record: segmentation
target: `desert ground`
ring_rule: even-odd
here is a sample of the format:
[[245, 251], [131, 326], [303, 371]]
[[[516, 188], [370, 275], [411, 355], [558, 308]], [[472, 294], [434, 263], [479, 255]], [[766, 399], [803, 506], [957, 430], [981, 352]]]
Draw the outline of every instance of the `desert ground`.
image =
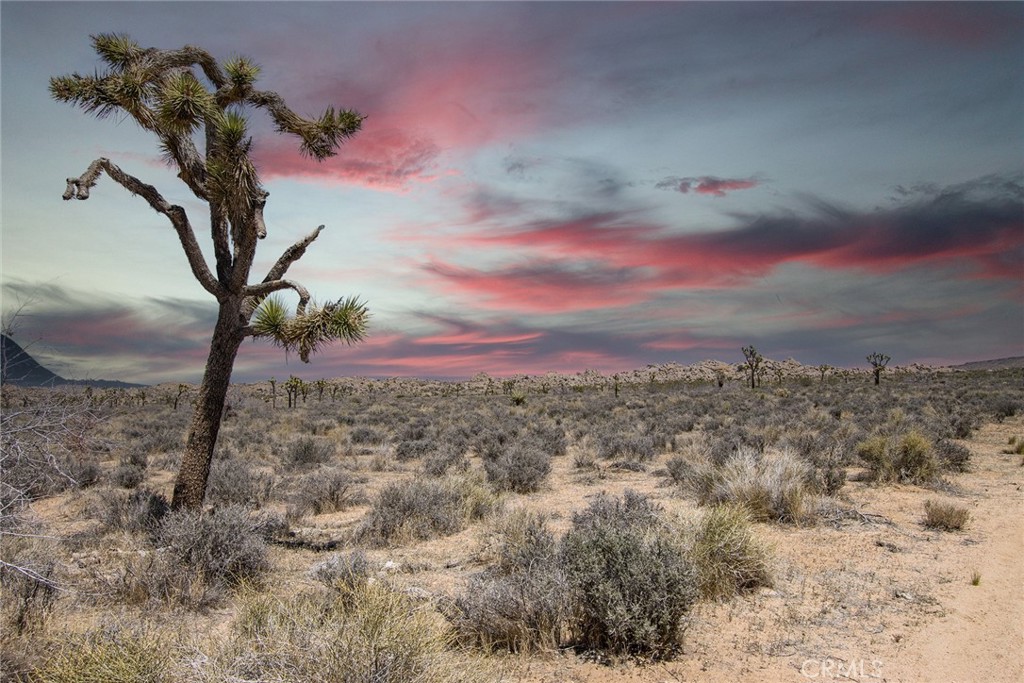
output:
[[[141, 392], [76, 393], [61, 409], [65, 420], [86, 430], [55, 436], [49, 463], [67, 477], [34, 484], [19, 500], [7, 496], [1, 550], [3, 590], [2, 680], [96, 680], [213, 681], [354, 680], [307, 662], [325, 632], [280, 651], [266, 604], [291, 605], [331, 595], [353, 577], [336, 568], [359, 566], [359, 578], [398, 596], [403, 629], [431, 634], [405, 649], [410, 668], [377, 668], [377, 680], [481, 680], [529, 682], [799, 681], [984, 682], [1024, 680], [1024, 493], [1024, 386], [1017, 371], [904, 374], [873, 387], [868, 377], [780, 377], [753, 390], [736, 377], [719, 387], [712, 380], [516, 386], [373, 385], [332, 392], [329, 382], [291, 397], [264, 384], [233, 388], [208, 491], [207, 519], [232, 510], [251, 522], [254, 571], [214, 577], [177, 558], [182, 537], [160, 531], [174, 515], [152, 507], [170, 496], [188, 418], [189, 388], [160, 387]], [[500, 637], [519, 625], [495, 619], [487, 600], [503, 576], [495, 571], [526, 519], [542, 520], [544, 532], [563, 548], [594, 501], [624, 501], [628, 492], [647, 501], [684, 556], [690, 559], [696, 531], [716, 505], [735, 503], [750, 513], [743, 525], [761, 551], [767, 573], [749, 585], [713, 597], [700, 592], [687, 603], [669, 649], [616, 652], [589, 646], [567, 611], [547, 641], [526, 628], [513, 643]], [[408, 490], [415, 482], [439, 482], [472, 503], [464, 518], [420, 532], [406, 520], [388, 528], [387, 493]], [[796, 480], [770, 479], [766, 498], [746, 497], [751, 481], [722, 495], [729, 468], [745, 456], [753, 463], [789, 462]], [[7, 420], [54, 403], [49, 390], [4, 390]], [[965, 513], [960, 529], [929, 525], [928, 501]], [[922, 460], [893, 469], [866, 445], [872, 442], [889, 455], [917, 443]], [[6, 483], [15, 484], [38, 449], [22, 449], [26, 463], [5, 456]], [[368, 652], [389, 652], [393, 640], [371, 640]], [[588, 590], [559, 573], [566, 591]], [[269, 662], [270, 656], [295, 662], [290, 670]], [[528, 569], [522, 591], [537, 589]], [[773, 488], [790, 492], [774, 503]], [[522, 605], [543, 599], [529, 592]]]

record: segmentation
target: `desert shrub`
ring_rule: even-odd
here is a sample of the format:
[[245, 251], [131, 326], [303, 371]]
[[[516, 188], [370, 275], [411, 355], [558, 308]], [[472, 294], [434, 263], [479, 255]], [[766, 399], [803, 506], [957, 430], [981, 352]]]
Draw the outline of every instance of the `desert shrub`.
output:
[[990, 410], [995, 420], [1001, 423], [1007, 418], [1016, 415], [1020, 409], [1021, 403], [1020, 399], [1016, 399], [1003, 396], [993, 400]]
[[571, 629], [579, 646], [611, 655], [635, 655], [660, 659], [670, 657], [676, 652], [686, 616], [698, 595], [696, 575], [679, 542], [678, 534], [663, 520], [661, 508], [642, 495], [627, 491], [621, 500], [602, 495], [595, 499], [587, 509], [574, 515], [572, 526], [562, 540], [561, 563], [569, 586], [572, 606]]
[[111, 491], [102, 497], [102, 521], [107, 530], [121, 530], [133, 533], [144, 533], [152, 537], [156, 534], [163, 519], [170, 509], [169, 503], [163, 495], [146, 488], [139, 488], [127, 494], [119, 491]]
[[491, 510], [495, 500], [475, 482], [467, 478], [449, 478], [444, 480], [428, 479], [415, 479], [392, 483], [385, 487], [371, 503], [371, 507], [356, 533], [356, 539], [373, 545], [388, 545], [410, 540], [422, 540], [454, 534], [466, 527], [470, 520], [484, 518]]
[[337, 554], [332, 555], [328, 559], [313, 566], [310, 572], [310, 576], [331, 590], [340, 592], [346, 595], [363, 588], [369, 583], [375, 567], [361, 550], [354, 550], [347, 555]]
[[494, 562], [489, 568], [471, 579], [465, 591], [453, 601], [447, 615], [454, 625], [460, 641], [490, 650], [505, 650], [513, 652], [531, 651], [556, 647], [560, 644], [568, 607], [565, 577], [559, 565], [558, 545], [543, 516], [524, 511], [516, 511], [496, 525], [495, 539], [487, 553], [494, 556]]
[[847, 479], [847, 472], [842, 446], [834, 441], [830, 443], [818, 438], [816, 446], [813, 451], [801, 455], [799, 458], [810, 465], [809, 484], [812, 490], [823, 495], [834, 496], [845, 486]]
[[457, 656], [450, 652], [451, 636], [443, 621], [428, 604], [417, 604], [409, 597], [382, 583], [359, 585], [348, 594], [311, 591], [284, 600], [271, 594], [251, 593], [244, 595], [226, 647], [213, 655], [207, 667], [209, 680], [271, 680], [286, 683], [317, 681], [392, 683], [455, 683], [487, 680], [487, 672], [477, 667], [460, 666]]
[[188, 510], [176, 510], [165, 516], [158, 531], [156, 542], [158, 547], [167, 548], [178, 560], [182, 566], [202, 574], [204, 580], [237, 584], [243, 581], [256, 579], [270, 567], [266, 557], [266, 548], [261, 537], [254, 529], [253, 519], [247, 510], [238, 506], [217, 507], [205, 514]]
[[352, 428], [349, 433], [349, 438], [352, 444], [369, 445], [383, 444], [386, 440], [385, 434], [376, 428], [365, 425], [357, 425]]
[[528, 432], [530, 439], [534, 441], [542, 450], [552, 456], [561, 456], [566, 454], [568, 445], [568, 441], [564, 429], [556, 424], [544, 423], [539, 423], [531, 425]]
[[807, 503], [810, 491], [811, 468], [788, 450], [767, 453], [763, 456], [749, 449], [743, 448], [721, 466], [713, 469], [697, 468], [693, 479], [701, 504], [735, 503], [744, 506], [755, 521], [774, 521], [800, 523], [812, 520], [812, 513]]
[[[146, 431], [138, 440], [134, 442], [140, 453], [144, 454], [169, 453], [181, 449], [184, 444], [183, 425], [163, 424], [158, 423], [154, 425], [147, 425]], [[187, 411], [182, 411], [181, 415], [187, 415]]]
[[497, 451], [489, 451], [484, 460], [484, 467], [488, 481], [499, 491], [513, 491], [519, 493], [528, 493], [537, 491], [551, 471], [551, 455], [545, 451], [541, 445], [531, 439], [517, 439]]
[[701, 596], [710, 600], [727, 599], [741, 592], [772, 584], [770, 565], [770, 554], [767, 548], [756, 539], [752, 528], [750, 514], [743, 505], [723, 504], [709, 508], [704, 514], [694, 532], [689, 552], [696, 569]]
[[295, 439], [286, 450], [283, 464], [288, 468], [293, 469], [307, 468], [328, 463], [333, 459], [336, 453], [336, 445], [331, 441], [321, 437], [306, 437]]
[[364, 480], [343, 469], [328, 467], [323, 467], [298, 479], [288, 500], [287, 517], [294, 519], [310, 514], [317, 515], [345, 510], [350, 506], [364, 501], [365, 497], [359, 487]]
[[453, 470], [458, 471], [466, 471], [469, 467], [469, 462], [465, 454], [465, 445], [445, 444], [426, 456], [423, 462], [423, 471], [432, 476], [439, 477]]
[[942, 439], [935, 443], [934, 452], [940, 469], [947, 471], [961, 473], [968, 471], [971, 454], [970, 450], [963, 445], [947, 439]]
[[275, 487], [275, 478], [271, 475], [258, 472], [247, 461], [236, 458], [228, 459], [213, 459], [207, 485], [206, 502], [215, 505], [239, 505], [254, 508], [258, 508], [265, 504], [273, 495]]
[[860, 443], [857, 448], [857, 453], [867, 466], [871, 480], [881, 482], [896, 481], [904, 483], [923, 483], [933, 480], [938, 472], [938, 462], [930, 441], [916, 431], [910, 431], [898, 436], [890, 436], [876, 435]]
[[925, 501], [924, 508], [925, 512], [924, 525], [929, 528], [950, 531], [960, 530], [964, 528], [969, 520], [970, 516], [968, 509], [958, 505], [929, 499]]
[[437, 446], [432, 440], [424, 439], [419, 440], [410, 440], [400, 441], [395, 449], [395, 455], [396, 459], [403, 462], [422, 457], [433, 451]]
[[68, 636], [40, 668], [31, 675], [30, 680], [34, 683], [168, 683], [175, 680], [170, 671], [172, 655], [166, 641], [149, 634], [123, 629], [109, 628], [82, 635]]
[[141, 463], [134, 462], [131, 458], [126, 457], [121, 459], [117, 467], [111, 472], [110, 479], [113, 484], [120, 487], [130, 489], [137, 487], [145, 480], [146, 472], [146, 467], [145, 460]]
[[609, 460], [623, 460], [641, 463], [651, 460], [656, 454], [654, 438], [647, 434], [625, 434], [616, 432], [601, 434], [596, 440], [597, 456], [602, 459]]
[[[57, 563], [53, 555], [53, 548], [42, 538], [35, 538], [32, 533], [6, 539], [0, 547], [0, 595], [4, 596], [0, 604], [0, 630], [10, 635], [20, 635], [38, 630], [45, 622], [54, 605], [58, 592], [55, 574]], [[22, 528], [22, 532], [39, 532], [39, 529]]]
[[421, 441], [428, 437], [430, 430], [430, 421], [424, 417], [418, 417], [407, 422], [403, 428], [399, 432], [398, 437], [399, 441]]
[[179, 510], [166, 514], [155, 533], [154, 543], [155, 549], [125, 556], [122, 566], [110, 585], [121, 600], [129, 603], [164, 602], [180, 605], [192, 609], [204, 609], [221, 601], [228, 590], [243, 583], [257, 581], [269, 567], [264, 537], [268, 532], [267, 519], [252, 516], [244, 509], [235, 505], [215, 509], [207, 514], [186, 510]]

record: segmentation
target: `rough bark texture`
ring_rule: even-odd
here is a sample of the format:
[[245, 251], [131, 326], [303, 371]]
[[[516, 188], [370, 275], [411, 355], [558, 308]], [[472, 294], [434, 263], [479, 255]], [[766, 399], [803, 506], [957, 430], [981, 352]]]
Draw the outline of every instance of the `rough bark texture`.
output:
[[213, 454], [218, 435], [234, 362], [243, 337], [240, 313], [241, 303], [239, 299], [232, 298], [221, 303], [202, 383], [199, 392], [184, 454], [174, 488], [172, 507], [198, 508], [203, 502]]

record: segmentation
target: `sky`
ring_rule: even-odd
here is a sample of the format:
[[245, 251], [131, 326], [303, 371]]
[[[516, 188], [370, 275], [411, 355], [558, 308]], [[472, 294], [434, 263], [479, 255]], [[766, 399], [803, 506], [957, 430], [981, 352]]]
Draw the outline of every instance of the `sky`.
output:
[[358, 294], [374, 315], [364, 344], [331, 346], [307, 365], [264, 342], [245, 341], [235, 366], [235, 382], [287, 377], [394, 376], [445, 377], [629, 370], [652, 364], [742, 360], [741, 347], [753, 344], [765, 357], [860, 368], [875, 350], [890, 355], [894, 364], [946, 364], [1024, 354], [1024, 3], [340, 2], [0, 2], [0, 170], [2, 181], [2, 306], [20, 344], [65, 377], [117, 379], [143, 383], [199, 381], [217, 305], [193, 278], [172, 227], [141, 200], [103, 177], [87, 202], [61, 200], [66, 181], [103, 155], [186, 209], [212, 262], [203, 206], [162, 162], [156, 141], [129, 119], [98, 119], [48, 96], [49, 77], [100, 69], [89, 35], [126, 32], [144, 47], [202, 46], [219, 60], [246, 55], [263, 67], [258, 87], [280, 93], [294, 110], [311, 116], [332, 105], [366, 114], [364, 130], [321, 164], [298, 155], [296, 139], [277, 134], [263, 111], [248, 111], [255, 160], [266, 190], [268, 237], [260, 244], [251, 281], [258, 281], [283, 250], [320, 224], [327, 228], [288, 273], [322, 301]]

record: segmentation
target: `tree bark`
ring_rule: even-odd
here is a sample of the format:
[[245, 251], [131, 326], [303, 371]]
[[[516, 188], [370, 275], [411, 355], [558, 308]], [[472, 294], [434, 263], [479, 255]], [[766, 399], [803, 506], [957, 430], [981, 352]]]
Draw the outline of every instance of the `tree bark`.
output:
[[197, 399], [185, 450], [173, 492], [172, 508], [199, 509], [203, 502], [212, 459], [220, 427], [234, 362], [244, 336], [241, 315], [241, 297], [232, 297], [220, 302], [218, 320], [214, 331], [204, 375]]

